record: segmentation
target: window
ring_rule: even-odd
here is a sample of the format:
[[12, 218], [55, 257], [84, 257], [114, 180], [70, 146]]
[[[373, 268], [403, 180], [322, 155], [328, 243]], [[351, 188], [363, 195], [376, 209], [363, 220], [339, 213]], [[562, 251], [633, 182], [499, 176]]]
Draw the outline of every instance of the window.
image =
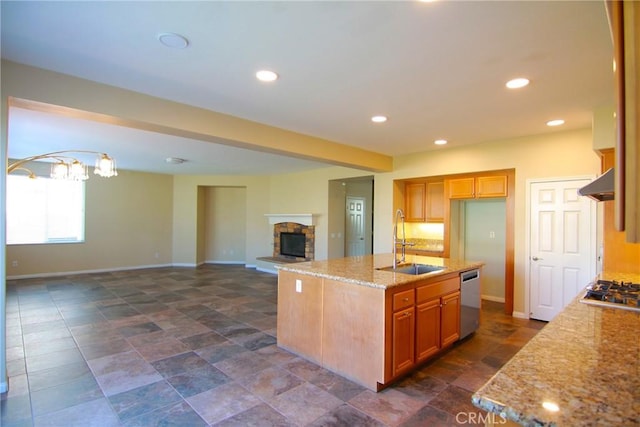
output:
[[7, 200], [6, 204], [7, 238], [7, 244], [30, 244], [84, 242], [84, 192], [85, 186], [83, 181], [76, 181], [58, 180], [42, 177], [31, 179], [26, 176], [10, 175], [7, 178]]

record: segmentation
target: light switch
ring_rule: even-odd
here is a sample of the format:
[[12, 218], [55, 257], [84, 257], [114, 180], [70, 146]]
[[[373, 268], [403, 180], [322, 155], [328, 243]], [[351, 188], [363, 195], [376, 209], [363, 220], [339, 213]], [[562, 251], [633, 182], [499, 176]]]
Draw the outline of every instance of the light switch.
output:
[[300, 279], [296, 279], [296, 292], [301, 293], [302, 291], [302, 280]]

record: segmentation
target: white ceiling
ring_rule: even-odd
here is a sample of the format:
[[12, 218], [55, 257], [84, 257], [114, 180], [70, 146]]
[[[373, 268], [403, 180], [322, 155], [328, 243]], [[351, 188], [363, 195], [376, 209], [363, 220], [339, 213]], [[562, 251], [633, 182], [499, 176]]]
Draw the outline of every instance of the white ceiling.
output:
[[[603, 1], [466, 2], [460, 1], [295, 1], [123, 2], [101, 1], [67, 2], [1, 1], [2, 58], [220, 112], [392, 156], [443, 148], [432, 145], [434, 139], [447, 138], [451, 147], [513, 137], [589, 127], [594, 109], [613, 105], [612, 49]], [[235, 174], [264, 174], [305, 170], [323, 164], [169, 136], [20, 109], [11, 110], [8, 154], [15, 158], [62, 149], [85, 149], [108, 152], [117, 158], [120, 168], [162, 173]], [[157, 33], [174, 32], [188, 37], [190, 44], [186, 49], [169, 49], [158, 42]], [[509, 91], [503, 87], [508, 78], [527, 76], [532, 84], [520, 91]], [[281, 79], [266, 85], [253, 77], [260, 68], [274, 69]], [[544, 122], [559, 117], [567, 121], [561, 128], [548, 128]], [[386, 124], [372, 124], [369, 117], [380, 113], [390, 117]], [[170, 156], [188, 159], [184, 165], [168, 165], [163, 160]]]

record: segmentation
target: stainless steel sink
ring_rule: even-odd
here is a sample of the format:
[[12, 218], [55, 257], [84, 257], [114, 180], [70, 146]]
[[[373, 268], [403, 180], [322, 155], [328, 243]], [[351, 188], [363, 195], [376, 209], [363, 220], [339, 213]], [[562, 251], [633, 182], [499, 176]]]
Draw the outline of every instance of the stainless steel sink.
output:
[[402, 264], [395, 267], [386, 267], [380, 268], [377, 270], [387, 271], [397, 273], [413, 275], [418, 275], [425, 274], [442, 271], [445, 267], [423, 264]]

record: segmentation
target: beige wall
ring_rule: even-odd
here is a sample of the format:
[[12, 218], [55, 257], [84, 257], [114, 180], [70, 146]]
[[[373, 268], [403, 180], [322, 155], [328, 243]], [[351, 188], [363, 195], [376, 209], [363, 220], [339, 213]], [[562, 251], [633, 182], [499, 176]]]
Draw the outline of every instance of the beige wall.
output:
[[[133, 267], [172, 264], [172, 234], [173, 176], [143, 173], [120, 170], [118, 177], [107, 179], [93, 176], [87, 181], [85, 194], [86, 204], [85, 242], [74, 244], [11, 245], [6, 247], [8, 277], [81, 271], [119, 269]], [[11, 267], [14, 260], [19, 262], [17, 267]]]
[[204, 235], [206, 242], [205, 262], [224, 263], [246, 263], [246, 243], [247, 239], [246, 228], [246, 189], [242, 187], [221, 187], [205, 187], [205, 217], [204, 221], [205, 225]]

